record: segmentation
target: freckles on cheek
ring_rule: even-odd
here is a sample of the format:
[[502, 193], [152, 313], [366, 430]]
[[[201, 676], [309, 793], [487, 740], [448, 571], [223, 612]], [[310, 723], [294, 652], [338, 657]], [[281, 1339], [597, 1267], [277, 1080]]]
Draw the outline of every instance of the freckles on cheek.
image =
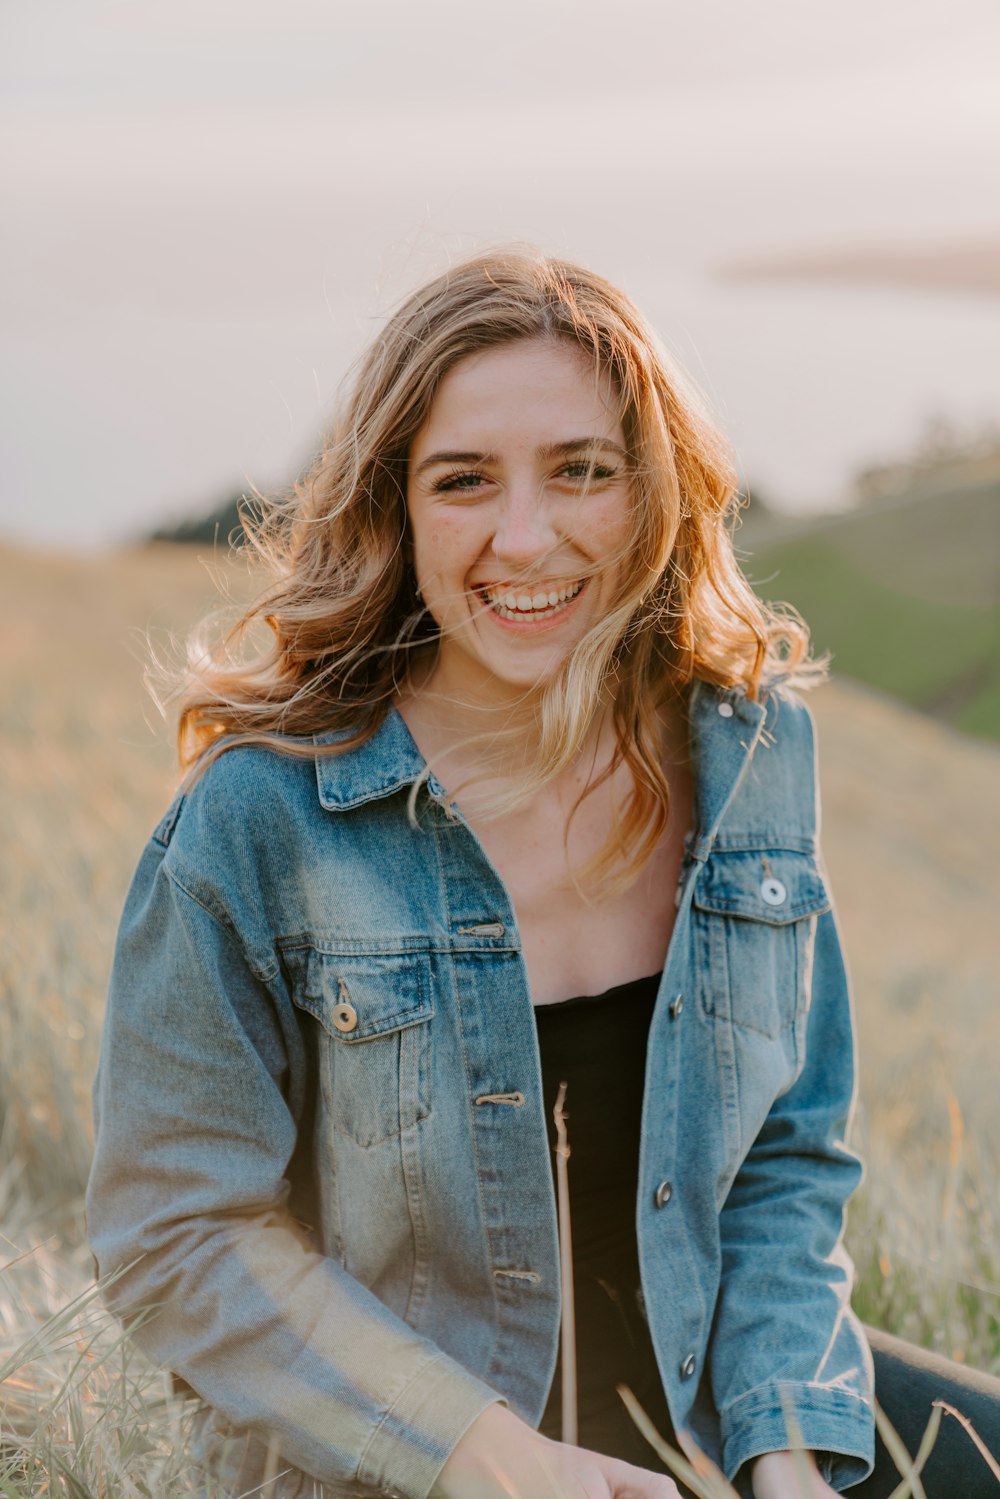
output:
[[447, 593], [453, 592], [455, 587], [455, 542], [452, 528], [446, 522], [438, 521], [420, 535], [416, 556], [417, 565], [424, 581], [424, 589], [442, 597]]
[[623, 512], [621, 506], [615, 505], [607, 508], [595, 521], [594, 534], [599, 540], [600, 544], [610, 552], [626, 551], [632, 539], [632, 530], [628, 514]]
[[424, 545], [427, 557], [440, 573], [462, 571], [470, 563], [471, 555], [461, 517], [456, 516], [453, 522], [447, 518], [437, 519], [427, 532]]
[[426, 533], [423, 539], [421, 548], [425, 570], [430, 574], [436, 577], [440, 575], [442, 568], [442, 553], [441, 535], [439, 527], [434, 527]]

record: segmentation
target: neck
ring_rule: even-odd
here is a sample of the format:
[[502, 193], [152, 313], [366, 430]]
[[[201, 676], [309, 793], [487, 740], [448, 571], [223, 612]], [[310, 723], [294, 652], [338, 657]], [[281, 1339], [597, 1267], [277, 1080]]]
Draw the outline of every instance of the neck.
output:
[[[499, 785], [528, 771], [539, 753], [541, 690], [507, 687], [492, 677], [482, 682], [455, 679], [453, 672], [436, 664], [417, 676], [397, 704], [430, 768], [446, 788], [457, 793], [459, 786], [472, 778], [483, 791], [496, 791]], [[613, 714], [609, 703], [590, 726], [583, 746], [573, 765], [555, 779], [578, 779], [584, 765], [589, 769], [613, 752], [614, 742]]]
[[533, 686], [521, 687], [500, 681], [490, 673], [476, 671], [472, 662], [462, 660], [456, 661], [450, 653], [442, 653], [419, 664], [412, 673], [407, 689], [402, 695], [402, 703], [413, 705], [423, 724], [439, 732], [434, 735], [453, 742], [471, 737], [498, 735], [523, 742], [527, 754], [537, 747], [542, 689]]

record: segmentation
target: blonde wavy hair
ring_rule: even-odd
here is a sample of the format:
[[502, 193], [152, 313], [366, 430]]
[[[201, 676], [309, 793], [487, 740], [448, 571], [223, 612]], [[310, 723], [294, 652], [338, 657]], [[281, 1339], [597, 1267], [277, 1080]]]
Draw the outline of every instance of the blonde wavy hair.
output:
[[[660, 714], [696, 676], [724, 687], [742, 687], [754, 700], [774, 678], [805, 687], [825, 675], [825, 664], [809, 658], [807, 629], [793, 610], [776, 610], [758, 600], [738, 566], [728, 523], [739, 503], [732, 455], [704, 406], [629, 299], [608, 281], [573, 263], [514, 248], [480, 255], [452, 267], [405, 300], [361, 359], [348, 399], [311, 469], [287, 496], [244, 516], [244, 530], [271, 583], [219, 644], [197, 633], [172, 696], [179, 700], [178, 758], [190, 781], [232, 746], [254, 742], [296, 756], [344, 753], [370, 737], [440, 637], [417, 592], [411, 560], [406, 506], [407, 456], [445, 374], [467, 356], [517, 340], [556, 338], [576, 345], [615, 391], [631, 463], [633, 535], [614, 604], [537, 696], [535, 749], [489, 804], [497, 814], [523, 803], [578, 758], [597, 713], [611, 705], [617, 747], [611, 764], [586, 787], [586, 796], [625, 763], [633, 783], [607, 844], [577, 877], [601, 888], [625, 886], [638, 875], [666, 826], [671, 796], [661, 762]], [[312, 734], [339, 730], [337, 742], [317, 747]], [[251, 641], [263, 621], [270, 631], [261, 649]]]

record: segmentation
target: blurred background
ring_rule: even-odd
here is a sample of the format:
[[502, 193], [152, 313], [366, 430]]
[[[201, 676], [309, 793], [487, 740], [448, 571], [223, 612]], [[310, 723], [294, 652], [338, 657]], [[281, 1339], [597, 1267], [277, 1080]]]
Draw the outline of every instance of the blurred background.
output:
[[89, 1100], [110, 950], [130, 871], [174, 783], [171, 738], [142, 687], [149, 644], [165, 650], [227, 590], [238, 602], [257, 585], [226, 547], [240, 493], [284, 487], [312, 455], [351, 363], [401, 296], [460, 256], [515, 240], [580, 260], [624, 286], [704, 391], [735, 448], [747, 505], [736, 538], [743, 565], [762, 597], [794, 603], [832, 657], [833, 681], [812, 695], [821, 738], [825, 847], [854, 980], [863, 1065], [857, 1137], [870, 1169], [849, 1224], [864, 1316], [984, 1367], [1000, 1368], [1000, 1258], [997, 1253], [1000, 834], [1000, 177], [999, 14], [993, 0], [843, 0], [835, 9], [782, 0], [509, 0], [499, 9], [456, 0], [323, 0], [174, 0], [170, 7], [76, 0], [6, 0], [0, 11], [0, 381], [0, 597], [4, 598], [0, 693], [0, 1108], [0, 1374], [17, 1393], [17, 1483], [59, 1452], [82, 1480], [92, 1458], [66, 1428], [67, 1410], [121, 1400], [119, 1431], [143, 1431], [134, 1462], [172, 1493], [185, 1492], [150, 1373], [132, 1365], [132, 1395], [106, 1372], [112, 1333], [87, 1297], [80, 1200], [90, 1149]]

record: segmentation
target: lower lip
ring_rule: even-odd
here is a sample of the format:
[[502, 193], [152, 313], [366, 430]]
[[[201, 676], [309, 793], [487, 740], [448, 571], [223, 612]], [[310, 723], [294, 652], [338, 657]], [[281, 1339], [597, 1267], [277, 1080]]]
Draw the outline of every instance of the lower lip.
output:
[[479, 595], [485, 607], [484, 614], [499, 628], [516, 635], [532, 635], [545, 632], [562, 623], [573, 611], [586, 592], [590, 580], [588, 578], [575, 596], [550, 614], [538, 619], [509, 619], [499, 614], [484, 595]]

